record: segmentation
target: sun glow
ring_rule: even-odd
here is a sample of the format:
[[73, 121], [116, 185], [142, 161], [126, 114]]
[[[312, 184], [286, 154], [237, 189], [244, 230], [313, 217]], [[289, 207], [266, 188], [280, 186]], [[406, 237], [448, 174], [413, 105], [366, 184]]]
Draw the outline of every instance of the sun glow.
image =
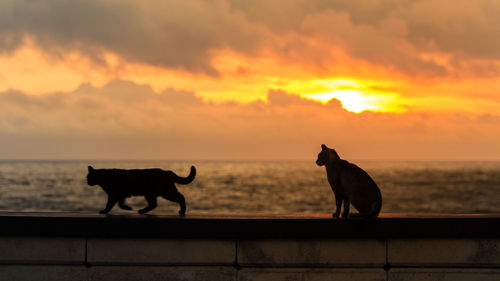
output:
[[400, 112], [404, 111], [404, 107], [398, 103], [398, 95], [395, 93], [385, 89], [383, 84], [370, 81], [362, 81], [346, 79], [335, 79], [333, 80], [320, 80], [315, 82], [316, 84], [324, 86], [327, 90], [314, 93], [303, 94], [302, 97], [325, 103], [334, 98], [339, 100], [344, 108], [349, 111], [357, 113], [360, 113], [364, 111], [391, 112]]
[[323, 103], [327, 103], [329, 101], [334, 98], [339, 100], [344, 108], [349, 111], [357, 113], [367, 110], [380, 110], [380, 107], [367, 102], [365, 97], [359, 91], [353, 90], [340, 90], [332, 92], [322, 93], [308, 95], [307, 97], [312, 99], [317, 100]]

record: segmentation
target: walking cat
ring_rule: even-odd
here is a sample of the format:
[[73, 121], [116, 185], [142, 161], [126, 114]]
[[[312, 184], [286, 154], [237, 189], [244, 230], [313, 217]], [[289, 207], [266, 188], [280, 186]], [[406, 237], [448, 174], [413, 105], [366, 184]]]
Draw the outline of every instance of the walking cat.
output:
[[185, 199], [183, 195], [179, 193], [174, 183], [184, 184], [188, 184], [194, 180], [196, 173], [195, 167], [191, 166], [190, 174], [185, 178], [177, 176], [174, 172], [160, 169], [135, 169], [131, 170], [119, 169], [95, 169], [89, 165], [88, 169], [87, 182], [90, 186], [100, 185], [104, 191], [108, 194], [108, 200], [105, 208], [98, 213], [107, 214], [117, 202], [119, 207], [126, 210], [132, 210], [131, 207], [125, 204], [125, 198], [133, 196], [144, 196], [148, 204], [145, 208], [139, 210], [139, 214], [144, 214], [157, 207], [157, 197], [160, 196], [166, 199], [180, 204], [180, 209], [179, 214], [184, 215], [186, 210]]
[[378, 187], [371, 177], [362, 169], [355, 165], [347, 161], [340, 158], [336, 151], [322, 144], [321, 146], [322, 150], [318, 155], [316, 162], [317, 166], [325, 166], [327, 174], [328, 181], [335, 195], [336, 205], [336, 210], [332, 217], [339, 217], [341, 209], [342, 203], [344, 204], [344, 209], [342, 213], [342, 218], [348, 218], [351, 203], [359, 212], [362, 217], [377, 217], [382, 207], [382, 198], [381, 193]]

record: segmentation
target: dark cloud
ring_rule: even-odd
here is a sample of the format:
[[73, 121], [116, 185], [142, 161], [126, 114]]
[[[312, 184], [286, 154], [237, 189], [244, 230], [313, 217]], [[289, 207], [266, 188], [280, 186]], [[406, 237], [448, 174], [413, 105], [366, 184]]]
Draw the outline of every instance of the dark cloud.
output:
[[[391, 19], [399, 21], [408, 27], [408, 38], [414, 43], [425, 41], [433, 41], [445, 51], [461, 51], [478, 56], [491, 55], [499, 59], [500, 50], [499, 46], [500, 40], [494, 35], [498, 33], [500, 23], [496, 18], [500, 10], [500, 5], [499, 1], [483, 0], [476, 1], [430, 0], [419, 1], [405, 0], [395, 0], [373, 1], [369, 0], [353, 1], [346, 0], [328, 1], [315, 1], [297, 0], [292, 4], [286, 0], [278, 0], [271, 2], [263, 0], [246, 1], [242, 0], [235, 0], [230, 2], [253, 21], [261, 22], [272, 29], [281, 32], [299, 31], [307, 17], [326, 16], [337, 13], [345, 15], [348, 19], [350, 25], [360, 28], [379, 28], [376, 32], [382, 35], [386, 32], [379, 24]], [[353, 31], [343, 25], [325, 24], [324, 28], [328, 30], [337, 30], [341, 33], [349, 33]], [[354, 32], [353, 36], [361, 36], [363, 31]], [[367, 37], [365, 43], [374, 42]]]
[[[393, 68], [411, 75], [443, 75], [450, 71], [430, 60], [421, 58], [421, 52], [447, 53], [458, 60], [457, 65], [463, 67], [463, 62], [469, 59], [500, 60], [500, 40], [497, 36], [500, 26], [497, 16], [500, 11], [500, 2], [487, 0], [473, 1], [436, 1], [432, 0], [414, 1], [399, 0], [369, 1], [310, 1], [302, 0], [288, 1], [236, 0], [196, 1], [159, 1], [108, 0], [94, 1], [76, 0], [72, 1], [56, 0], [39, 1], [17, 0], [8, 0], [0, 2], [0, 51], [9, 52], [23, 44], [25, 36], [29, 37], [47, 53], [57, 56], [69, 50], [76, 50], [102, 64], [104, 52], [113, 52], [128, 61], [169, 68], [180, 68], [188, 71], [219, 75], [212, 64], [213, 51], [227, 49], [248, 55], [257, 55], [264, 49], [275, 53], [292, 63], [305, 59], [322, 67], [321, 58], [328, 58], [330, 49], [309, 43], [310, 36], [320, 36], [321, 40], [333, 46], [342, 46], [354, 57]], [[498, 67], [481, 66], [489, 73], [498, 73]]]
[[75, 0], [75, 1], [54, 0], [46, 1], [10, 0], [0, 3], [0, 50], [9, 51], [21, 45], [25, 36], [30, 36], [47, 52], [55, 55], [66, 50], [78, 50], [102, 63], [104, 50], [114, 52], [129, 61], [170, 68], [180, 68], [195, 72], [203, 72], [215, 75], [216, 71], [210, 64], [210, 50], [229, 48], [251, 53], [258, 45], [261, 40], [261, 31], [249, 25], [239, 13], [233, 13], [224, 1], [199, 2], [185, 1], [116, 1], [112, 0], [96, 1]]
[[438, 50], [444, 52], [456, 53], [474, 58], [493, 59], [497, 60], [500, 59], [500, 39], [497, 35], [500, 31], [500, 21], [498, 21], [498, 15], [500, 12], [500, 2], [487, 0], [475, 1], [468, 1], [464, 0], [454, 1], [449, 0], [441, 1], [434, 1], [427, 0], [423, 1], [414, 1], [408, 9], [397, 11], [397, 15], [402, 18], [407, 22], [409, 30], [408, 39], [423, 50]]
[[[493, 62], [484, 61], [480, 68], [468, 60], [473, 59], [500, 60], [500, 39], [497, 35], [500, 29], [500, 23], [497, 19], [500, 9], [500, 2], [487, 0], [473, 1], [437, 1], [433, 0], [415, 1], [406, 0], [360, 1], [339, 0], [335, 1], [315, 1], [295, 0], [293, 6], [290, 1], [278, 0], [273, 2], [257, 0], [251, 1], [234, 0], [232, 5], [242, 12], [253, 22], [261, 23], [278, 34], [297, 33], [303, 35], [321, 35], [322, 40], [333, 45], [342, 46], [355, 58], [361, 58], [372, 63], [389, 67], [414, 76], [433, 76], [450, 74], [449, 70], [431, 60], [421, 58], [420, 53], [439, 53], [451, 56], [453, 65], [461, 73], [492, 76], [500, 72], [499, 67]], [[308, 51], [301, 54], [302, 56], [313, 53]]]
[[12, 90], [0, 93], [0, 101], [2, 101], [2, 104], [6, 106], [13, 106], [23, 108], [25, 109], [36, 108], [47, 110], [51, 110], [65, 106], [65, 94], [61, 93], [55, 93], [45, 96], [35, 96], [27, 95], [21, 92]]
[[284, 106], [288, 106], [293, 104], [298, 105], [296, 104], [309, 105], [320, 105], [318, 104], [320, 103], [309, 100], [300, 97], [300, 96], [287, 93], [287, 92], [280, 90], [269, 90], [267, 96], [268, 101], [271, 105]]
[[148, 84], [137, 84], [131, 81], [118, 79], [112, 80], [102, 87], [98, 88], [88, 84], [81, 84], [72, 94], [83, 97], [88, 96], [94, 96], [101, 97], [130, 106], [136, 103], [150, 101], [163, 103], [170, 106], [199, 105], [203, 104], [202, 100], [196, 96], [193, 92], [174, 89], [175, 88], [168, 88], [160, 93], [156, 93]]
[[143, 101], [149, 99], [158, 97], [157, 95], [149, 85], [140, 85], [126, 80], [114, 79], [109, 82], [104, 86], [100, 88], [97, 88], [89, 84], [84, 84], [77, 88], [74, 93], [78, 95], [96, 95], [108, 98], [114, 101], [119, 102], [123, 102], [127, 104], [132, 104], [135, 102]]
[[[331, 113], [337, 111], [345, 113], [341, 103], [338, 99], [333, 98], [324, 105], [316, 101], [311, 100], [303, 98], [296, 94], [291, 94], [281, 90], [269, 90], [267, 95], [268, 105], [262, 104], [262, 106], [273, 107], [294, 107], [295, 113], [299, 113], [301, 111], [309, 114], [312, 112], [308, 112], [311, 108], [315, 108], [319, 111], [327, 110]], [[302, 109], [307, 108], [304, 110], [300, 110]], [[314, 109], [311, 111], [314, 112]]]
[[[301, 29], [303, 23], [306, 17], [332, 11], [340, 12], [349, 14], [354, 24], [374, 25], [379, 21], [388, 17], [397, 9], [407, 7], [414, 1], [408, 0], [386, 0], [382, 1], [362, 0], [358, 1], [342, 0], [337, 0], [333, 1], [327, 0], [310, 1], [306, 0], [296, 0], [292, 1], [284, 0], [276, 0], [271, 2], [264, 0], [254, 0], [250, 1], [240, 0], [230, 0], [232, 7], [245, 14], [252, 22], [263, 24], [278, 33], [297, 31]], [[334, 26], [328, 26], [328, 28], [337, 28]]]
[[186, 91], [180, 91], [172, 88], [168, 88], [161, 92], [160, 100], [166, 104], [170, 105], [181, 106], [199, 106], [204, 104], [203, 101], [192, 92]]
[[406, 23], [398, 20], [388, 21], [381, 23], [385, 30], [378, 25], [354, 24], [349, 14], [345, 12], [339, 12], [331, 10], [308, 16], [303, 23], [303, 28], [304, 32], [309, 33], [313, 36], [319, 36], [324, 42], [328, 42], [333, 45], [341, 45], [353, 56], [387, 68], [395, 68], [401, 71], [412, 73], [416, 75], [441, 75], [447, 73], [444, 68], [434, 63], [421, 59], [406, 38]]

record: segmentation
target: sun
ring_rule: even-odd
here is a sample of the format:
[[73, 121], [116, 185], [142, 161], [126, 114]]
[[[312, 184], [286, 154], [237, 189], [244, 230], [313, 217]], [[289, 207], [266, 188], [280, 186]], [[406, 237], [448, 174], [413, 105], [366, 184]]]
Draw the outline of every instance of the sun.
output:
[[398, 102], [398, 95], [375, 85], [373, 85], [375, 82], [346, 79], [336, 79], [332, 80], [322, 80], [314, 82], [324, 86], [327, 90], [314, 93], [301, 94], [305, 98], [315, 100], [325, 104], [332, 99], [336, 99], [340, 101], [344, 109], [356, 113], [360, 113], [364, 111], [389, 112], [401, 112], [405, 110]]
[[358, 91], [354, 90], [338, 90], [340, 91], [335, 91], [324, 93], [313, 94], [307, 95], [307, 98], [317, 100], [323, 103], [327, 103], [329, 101], [334, 98], [339, 100], [344, 108], [349, 111], [357, 113], [360, 113], [367, 110], [377, 111], [381, 111], [382, 109], [381, 107], [374, 104], [369, 103], [362, 93]]

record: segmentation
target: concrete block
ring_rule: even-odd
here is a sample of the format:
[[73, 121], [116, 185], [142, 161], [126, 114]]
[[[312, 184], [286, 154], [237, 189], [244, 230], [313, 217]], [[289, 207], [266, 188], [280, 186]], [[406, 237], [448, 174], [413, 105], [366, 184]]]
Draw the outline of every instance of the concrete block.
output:
[[395, 266], [475, 266], [496, 266], [500, 265], [500, 239], [390, 239], [388, 242], [388, 261], [390, 265]]
[[353, 281], [386, 281], [386, 272], [382, 269], [364, 269], [360, 268], [338, 269], [285, 268], [252, 268], [250, 269], [243, 269], [238, 272], [238, 281], [278, 281], [282, 280], [291, 281]]
[[334, 266], [338, 265], [345, 266], [383, 266], [386, 262], [386, 248], [385, 241], [381, 241], [373, 239], [339, 239], [297, 240], [287, 239], [285, 240], [248, 240], [238, 241], [238, 263], [243, 266], [247, 265], [266, 266], [284, 266], [282, 265], [301, 266], [317, 265], [324, 266]]
[[390, 269], [388, 281], [500, 281], [500, 269], [461, 269], [439, 268], [426, 269], [424, 268], [415, 268], [413, 269], [409, 268], [402, 269]]
[[213, 281], [236, 281], [236, 269], [232, 267], [221, 267], [217, 266], [205, 267], [177, 266], [178, 267], [148, 266], [94, 266], [89, 269], [89, 281], [135, 281], [139, 280], [144, 281], [176, 281], [180, 280], [187, 281], [204, 281], [208, 280]]
[[202, 240], [180, 239], [89, 239], [87, 244], [88, 250], [88, 263], [93, 264], [147, 264], [180, 265], [232, 265], [235, 260], [235, 240]]
[[87, 269], [83, 265], [79, 266], [74, 265], [72, 266], [46, 265], [0, 265], [0, 280], [17, 281], [65, 281], [69, 280], [76, 281], [87, 281]]
[[85, 260], [85, 238], [79, 238], [45, 237], [0, 237], [0, 263], [17, 264], [83, 264]]

